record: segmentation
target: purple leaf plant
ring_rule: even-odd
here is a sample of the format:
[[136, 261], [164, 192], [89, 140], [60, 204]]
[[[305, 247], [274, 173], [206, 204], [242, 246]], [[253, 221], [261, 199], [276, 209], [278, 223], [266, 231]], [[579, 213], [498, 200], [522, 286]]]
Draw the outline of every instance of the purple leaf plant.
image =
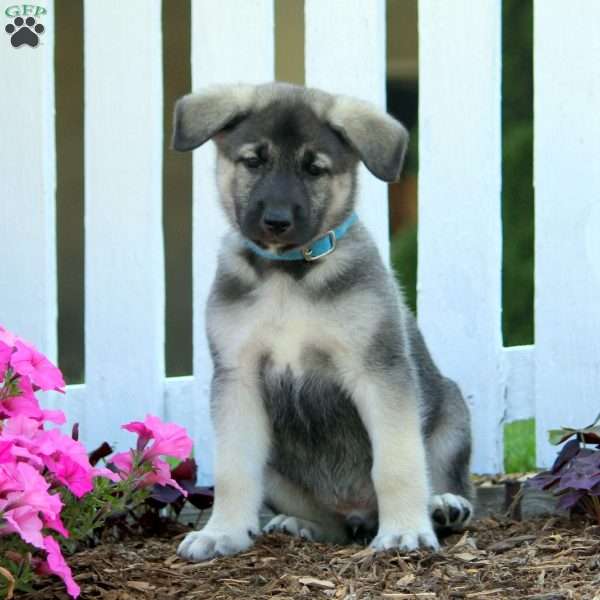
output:
[[557, 508], [570, 511], [580, 510], [588, 514], [600, 524], [600, 413], [593, 424], [581, 429], [565, 428], [550, 431], [550, 442], [556, 445], [564, 444], [550, 470], [541, 472], [528, 481], [528, 485], [541, 490], [548, 490], [558, 497]]

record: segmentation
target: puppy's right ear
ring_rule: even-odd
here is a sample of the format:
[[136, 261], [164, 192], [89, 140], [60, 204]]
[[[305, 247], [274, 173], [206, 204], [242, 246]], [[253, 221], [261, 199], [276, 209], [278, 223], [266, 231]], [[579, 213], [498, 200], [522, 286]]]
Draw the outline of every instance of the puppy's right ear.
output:
[[250, 112], [253, 102], [255, 87], [250, 85], [227, 85], [212, 87], [201, 93], [187, 95], [179, 99], [175, 104], [172, 148], [178, 151], [186, 151], [195, 149], [203, 144], [229, 125], [242, 119]]

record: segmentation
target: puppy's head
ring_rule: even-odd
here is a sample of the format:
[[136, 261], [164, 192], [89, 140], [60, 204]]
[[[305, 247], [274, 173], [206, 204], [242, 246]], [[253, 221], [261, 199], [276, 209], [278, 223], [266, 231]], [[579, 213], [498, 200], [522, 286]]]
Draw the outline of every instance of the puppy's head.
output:
[[199, 94], [191, 94], [180, 99], [175, 106], [173, 148], [182, 151], [193, 150], [212, 138], [218, 149], [217, 173], [221, 202], [231, 222], [247, 238], [262, 246], [281, 250], [305, 245], [316, 237], [339, 224], [354, 208], [357, 163], [361, 160], [375, 176], [386, 181], [394, 181], [399, 177], [408, 140], [405, 128], [390, 116], [359, 100], [287, 84], [276, 83], [257, 86], [237, 85], [215, 87]]

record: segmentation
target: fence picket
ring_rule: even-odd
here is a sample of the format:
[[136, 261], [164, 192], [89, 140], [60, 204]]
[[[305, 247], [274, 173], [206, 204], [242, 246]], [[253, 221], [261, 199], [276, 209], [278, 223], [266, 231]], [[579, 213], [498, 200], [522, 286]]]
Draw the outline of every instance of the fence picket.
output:
[[515, 346], [505, 348], [503, 352], [506, 383], [506, 403], [504, 420], [508, 422], [529, 419], [535, 417], [535, 373], [534, 369], [535, 359], [535, 346]]
[[[262, 83], [274, 78], [274, 23], [273, 0], [232, 0], [218, 4], [211, 0], [195, 0], [192, 5], [192, 83], [194, 91], [218, 83]], [[193, 269], [194, 338], [194, 426], [195, 446], [201, 458], [199, 462], [199, 478], [202, 483], [210, 483], [212, 476], [212, 432], [209, 415], [209, 391], [212, 372], [210, 357], [206, 340], [204, 314], [206, 302], [215, 270], [220, 239], [226, 228], [225, 220], [218, 205], [214, 174], [214, 148], [211, 143], [194, 152]]]
[[[562, 0], [535, 0], [536, 344], [528, 347], [503, 348], [501, 333], [500, 110], [501, 2], [419, 0], [420, 53], [419, 320], [434, 357], [444, 372], [459, 382], [473, 413], [474, 472], [502, 471], [502, 424], [515, 419], [536, 416], [538, 465], [549, 466], [556, 450], [547, 443], [546, 430], [563, 425], [586, 425], [600, 409], [600, 199], [600, 111], [600, 37], [600, 5], [576, 0], [574, 10], [565, 12]], [[204, 311], [217, 260], [219, 240], [226, 226], [219, 207], [214, 179], [214, 149], [210, 144], [195, 152], [193, 197], [194, 377], [164, 378], [164, 263], [162, 221], [162, 86], [161, 3], [142, 0], [85, 0], [85, 305], [86, 384], [69, 386], [67, 410], [70, 422], [80, 421], [82, 439], [89, 447], [105, 439], [126, 448], [132, 438], [118, 426], [151, 412], [186, 425], [194, 437], [201, 485], [212, 483], [212, 432], [209, 415], [211, 364], [206, 341]], [[12, 83], [3, 90], [0, 126], [5, 142], [0, 145], [4, 202], [0, 202], [0, 239], [8, 253], [0, 271], [0, 322], [37, 345], [51, 358], [56, 360], [57, 333], [53, 36], [53, 0], [37, 1], [47, 12], [38, 18], [45, 28], [39, 47], [14, 49], [8, 42], [0, 45], [0, 80]], [[329, 91], [357, 96], [385, 107], [385, 0], [305, 0], [306, 83]], [[274, 0], [231, 0], [217, 5], [211, 0], [194, 0], [192, 7], [192, 77], [194, 90], [216, 83], [270, 81], [274, 75]], [[360, 214], [374, 235], [385, 260], [389, 260], [387, 188], [361, 168]]]
[[[305, 0], [305, 68], [306, 72], [305, 79], [308, 86], [318, 87], [330, 92], [359, 97], [385, 109], [385, 78], [386, 74], [385, 57], [385, 0], [366, 2], [360, 0]], [[389, 238], [387, 188], [386, 184], [374, 178], [362, 165], [360, 171], [359, 204], [358, 212], [374, 237], [384, 260], [389, 263]]]
[[565, 11], [564, 3], [557, 0], [536, 0], [535, 4], [534, 51], [535, 95], [534, 109], [535, 121], [534, 164], [536, 200], [535, 286], [536, 292], [535, 342], [537, 459], [540, 466], [550, 465], [557, 451], [547, 443], [547, 430], [563, 426], [585, 426], [600, 412], [600, 161], [600, 72], [599, 3], [576, 1]]
[[106, 0], [85, 0], [85, 74], [85, 326], [86, 338], [85, 415], [82, 421], [82, 437], [90, 446], [108, 436], [126, 448], [132, 437], [118, 428], [122, 423], [143, 418], [146, 413], [162, 414], [164, 379], [164, 268], [162, 222], [162, 76], [161, 7], [159, 2]]
[[[24, 338], [29, 340], [55, 361], [57, 352], [57, 322], [55, 184], [54, 71], [54, 24], [52, 0], [42, 0], [36, 4], [47, 12], [34, 16], [45, 29], [38, 46], [33, 48], [28, 46], [13, 47], [4, 31], [0, 51], [0, 81], [4, 81], [0, 117], [0, 128], [3, 142], [0, 146], [2, 197], [0, 201], [0, 236], [4, 256], [0, 270], [0, 323]], [[21, 9], [22, 5], [8, 7]], [[11, 22], [6, 20], [2, 28]]]
[[466, 0], [444, 3], [434, 0], [419, 0], [420, 107], [419, 246], [418, 296], [419, 322], [435, 358], [445, 374], [457, 380], [471, 408], [474, 439], [473, 469], [478, 472], [500, 471], [502, 466], [502, 423], [504, 411], [502, 375], [501, 302], [501, 228], [500, 211], [501, 155], [500, 87], [501, 73], [501, 3], [491, 0], [472, 2]]

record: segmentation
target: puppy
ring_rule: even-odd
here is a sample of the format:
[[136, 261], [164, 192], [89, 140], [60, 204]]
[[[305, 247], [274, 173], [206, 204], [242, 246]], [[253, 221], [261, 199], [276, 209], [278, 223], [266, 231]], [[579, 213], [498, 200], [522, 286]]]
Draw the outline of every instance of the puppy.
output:
[[362, 101], [284, 83], [254, 86], [233, 84], [182, 97], [176, 104], [173, 143], [175, 150], [189, 151], [212, 139], [217, 145], [217, 176], [220, 201], [231, 226], [222, 243], [217, 272], [207, 306], [207, 333], [214, 365], [210, 406], [216, 437], [215, 506], [204, 529], [188, 534], [177, 550], [184, 559], [203, 560], [248, 549], [259, 532], [259, 510], [263, 501], [277, 513], [264, 530], [279, 530], [314, 540], [343, 543], [361, 534], [369, 537], [374, 550], [438, 548], [436, 529], [461, 530], [472, 516], [469, 466], [471, 447], [468, 409], [456, 384], [440, 374], [390, 272], [385, 267], [368, 232], [354, 214], [359, 161], [384, 182], [399, 178], [409, 136], [401, 123]]

